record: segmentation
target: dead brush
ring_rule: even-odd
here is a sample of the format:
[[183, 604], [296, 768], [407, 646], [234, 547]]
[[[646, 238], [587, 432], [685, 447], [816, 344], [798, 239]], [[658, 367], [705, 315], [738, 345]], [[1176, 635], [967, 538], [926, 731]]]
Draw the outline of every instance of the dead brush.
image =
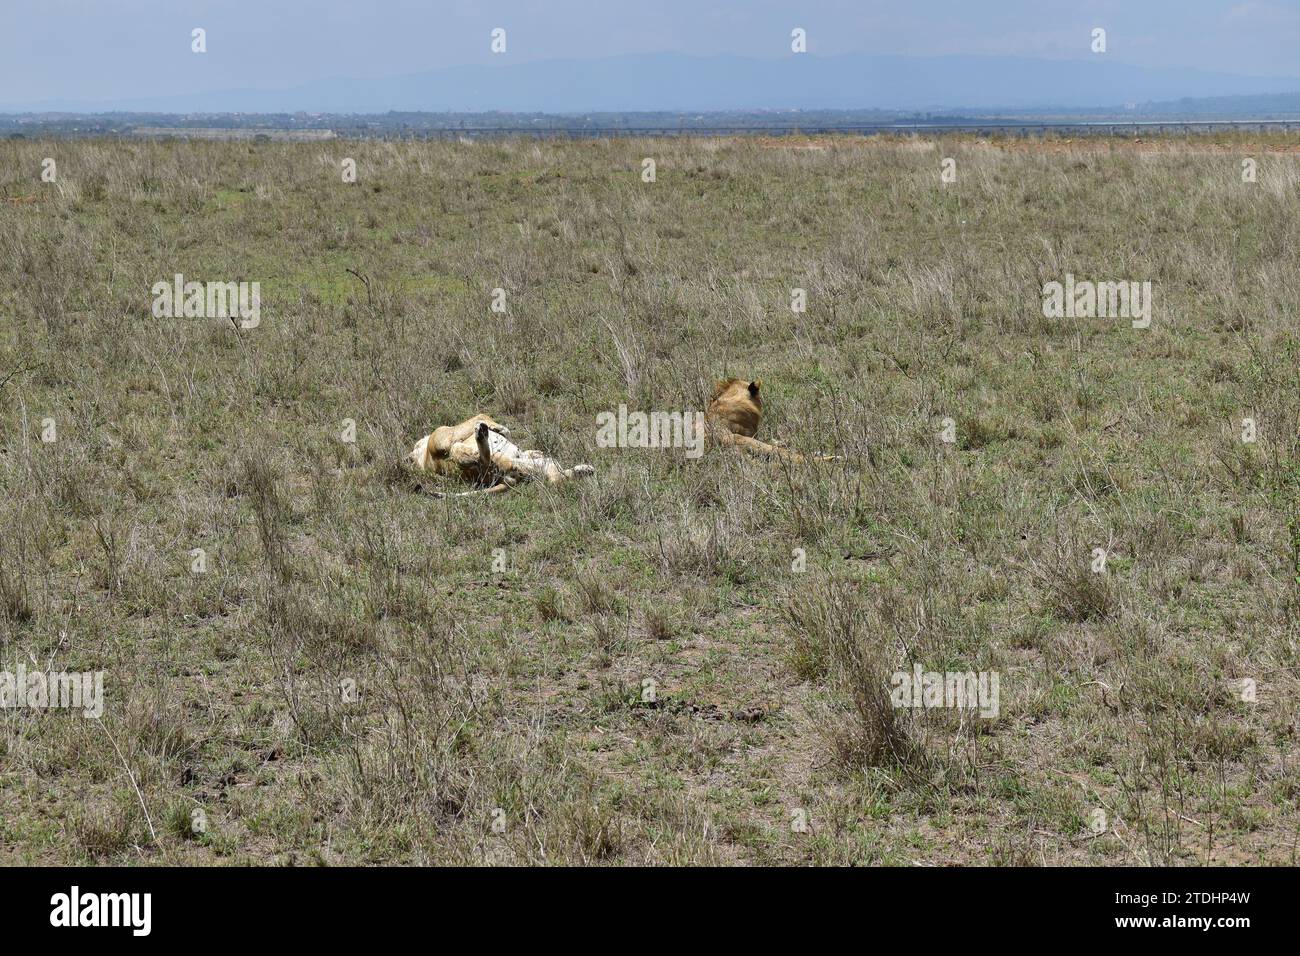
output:
[[122, 568], [125, 557], [124, 551], [129, 530], [126, 519], [120, 512], [106, 511], [92, 516], [91, 526], [99, 543], [103, 558], [103, 564], [94, 569], [94, 579], [97, 586], [108, 593], [111, 598], [116, 596], [122, 587]]
[[[1031, 575], [1045, 592], [1047, 608], [1060, 620], [1075, 623], [1106, 620], [1120, 608], [1120, 595], [1110, 569], [1092, 570], [1098, 559], [1094, 552], [1098, 546], [1074, 537], [1056, 539], [1041, 556], [1026, 558], [1016, 564]], [[1104, 549], [1109, 560], [1112, 545], [1108, 542]]]
[[[1232, 722], [1196, 717], [1180, 711], [1155, 710], [1144, 705], [1145, 713], [1131, 715], [1122, 723], [1127, 745], [1117, 774], [1125, 822], [1143, 838], [1138, 862], [1147, 865], [1169, 865], [1192, 857], [1205, 864], [1213, 863], [1215, 844], [1223, 825], [1225, 794], [1222, 786], [1203, 789], [1194, 784], [1197, 772], [1209, 772], [1217, 782], [1224, 780], [1230, 766], [1258, 745], [1252, 733]], [[1129, 847], [1136, 854], [1139, 848]]]
[[889, 649], [879, 645], [880, 628], [871, 626], [877, 619], [858, 582], [831, 578], [794, 590], [784, 608], [792, 644], [788, 660], [795, 673], [803, 679], [828, 681], [835, 695], [823, 719], [822, 731], [837, 762], [846, 769], [887, 766], [914, 767], [920, 754], [889, 696], [890, 676], [895, 669]]
[[97, 860], [110, 859], [125, 852], [133, 846], [147, 843], [149, 835], [141, 824], [139, 808], [122, 800], [118, 805], [106, 808], [101, 807], [84, 809], [70, 821], [69, 828], [78, 846], [91, 858]]
[[419, 652], [409, 662], [378, 661], [358, 689], [365, 707], [345, 718], [343, 725], [345, 761], [351, 771], [342, 778], [343, 790], [362, 813], [379, 818], [392, 814], [445, 826], [464, 812], [476, 787], [473, 757], [481, 710], [488, 700], [476, 690], [476, 663], [468, 651], [469, 637], [463, 628], [432, 630]]
[[288, 581], [289, 569], [286, 559], [287, 545], [287, 525], [290, 514], [290, 507], [279, 485], [278, 477], [264, 456], [251, 452], [239, 460], [237, 486], [240, 493], [248, 497], [255, 517], [264, 560], [267, 568], [277, 583]]
[[660, 566], [666, 574], [709, 578], [724, 577], [733, 580], [745, 580], [748, 571], [739, 559], [742, 530], [736, 518], [728, 512], [698, 514], [695, 509], [683, 506], [672, 518], [657, 522], [655, 531]]
[[[11, 624], [25, 624], [31, 622], [36, 614], [32, 602], [28, 584], [23, 568], [25, 563], [21, 548], [21, 540], [11, 543], [7, 534], [0, 534], [0, 618]], [[18, 549], [13, 548], [13, 544], [18, 544]]]
[[582, 610], [588, 614], [598, 616], [622, 611], [623, 607], [622, 601], [606, 577], [594, 569], [581, 572], [574, 577], [573, 586]]
[[561, 804], [555, 816], [548, 820], [548, 829], [558, 837], [558, 841], [575, 864], [588, 865], [616, 858], [624, 848], [625, 839], [621, 820], [611, 806], [593, 801], [577, 801]]

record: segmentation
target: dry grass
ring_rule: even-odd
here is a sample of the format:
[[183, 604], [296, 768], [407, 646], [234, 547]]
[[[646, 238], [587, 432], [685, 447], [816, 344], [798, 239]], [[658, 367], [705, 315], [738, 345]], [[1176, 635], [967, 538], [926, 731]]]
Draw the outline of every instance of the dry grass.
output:
[[[1155, 148], [834, 139], [804, 150], [751, 141], [247, 144], [20, 141], [0, 142], [0, 198], [42, 201], [0, 204], [0, 663], [107, 672], [104, 719], [22, 710], [0, 712], [0, 859], [22, 862], [325, 863], [1295, 863], [1300, 590], [1300, 351], [1292, 313], [1300, 294], [1300, 168], [1292, 142], [1172, 141]], [[521, 443], [598, 466], [594, 481], [470, 502], [415, 495], [395, 463], [419, 434], [482, 409], [510, 424]], [[595, 448], [595, 414], [610, 409], [699, 409], [714, 377], [762, 377], [766, 438], [846, 460], [796, 468], [727, 455]], [[919, 663], [929, 670], [998, 671], [1003, 699], [997, 721], [949, 710], [894, 711], [887, 698], [889, 674]], [[1155, 283], [1155, 323], [1042, 318], [1041, 285], [1064, 275]], [[262, 325], [151, 318], [151, 284], [179, 272], [191, 279], [262, 282]], [[38, 181], [43, 156], [58, 159], [59, 188]], [[1259, 182], [1241, 183], [1240, 158], [1259, 156]], [[941, 157], [957, 159], [958, 183], [939, 184]], [[359, 183], [340, 182], [342, 157], [357, 159]], [[808, 312], [790, 312], [791, 288], [808, 290]], [[640, 181], [643, 157], [658, 160], [657, 183]], [[489, 311], [492, 289], [506, 289], [507, 314]], [[1259, 441], [1240, 442], [1244, 417], [1258, 422]], [[344, 419], [356, 422], [356, 444], [338, 440]]]

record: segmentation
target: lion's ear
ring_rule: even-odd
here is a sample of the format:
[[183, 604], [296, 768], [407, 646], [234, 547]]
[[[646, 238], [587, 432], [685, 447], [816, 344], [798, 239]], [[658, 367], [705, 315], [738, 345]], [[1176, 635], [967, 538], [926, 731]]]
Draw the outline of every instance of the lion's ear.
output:
[[749, 392], [752, 397], [757, 397], [761, 386], [761, 380], [755, 380], [750, 382], [748, 388]]

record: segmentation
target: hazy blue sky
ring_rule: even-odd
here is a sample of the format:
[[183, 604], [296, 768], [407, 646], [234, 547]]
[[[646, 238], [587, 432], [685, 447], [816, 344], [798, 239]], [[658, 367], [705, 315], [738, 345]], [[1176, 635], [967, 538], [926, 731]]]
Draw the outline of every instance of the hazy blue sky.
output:
[[[490, 29], [506, 27], [510, 61], [668, 51], [774, 57], [787, 55], [791, 27], [808, 30], [810, 53], [828, 55], [853, 52], [919, 54], [980, 53], [1062, 58], [1086, 57], [1091, 27], [1108, 29], [1109, 55], [1122, 62], [1155, 67], [1189, 67], [1243, 74], [1300, 76], [1300, 0], [797, 0], [383, 0], [0, 0], [0, 102], [153, 95], [246, 87], [288, 87], [329, 76], [382, 77], [453, 65], [504, 61], [488, 52]], [[205, 57], [190, 54], [190, 29], [206, 27], [209, 51]]]

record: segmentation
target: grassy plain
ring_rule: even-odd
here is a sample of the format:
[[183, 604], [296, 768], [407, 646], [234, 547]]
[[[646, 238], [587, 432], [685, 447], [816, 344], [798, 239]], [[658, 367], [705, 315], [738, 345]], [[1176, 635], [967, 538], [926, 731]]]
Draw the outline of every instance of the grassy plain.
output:
[[[1143, 143], [840, 139], [288, 144], [0, 141], [0, 199], [0, 232], [0, 666], [105, 671], [105, 716], [0, 710], [0, 859], [10, 863], [1295, 864], [1300, 680], [1300, 259], [1300, 160], [1293, 141], [1216, 138]], [[480, 410], [510, 425], [519, 444], [597, 466], [594, 480], [476, 500], [436, 500], [415, 491], [397, 462], [419, 435]], [[720, 376], [762, 378], [768, 406], [760, 437], [845, 457], [832, 465], [785, 466], [728, 454], [595, 448], [599, 411], [700, 409]], [[882, 706], [892, 671], [998, 671], [1000, 717]], [[1153, 282], [1154, 323], [1043, 318], [1042, 285], [1066, 277]], [[150, 286], [178, 273], [199, 281], [260, 281], [261, 325], [152, 317]], [[57, 160], [57, 183], [39, 181], [44, 157]], [[940, 183], [942, 158], [956, 159], [956, 183]], [[507, 314], [489, 311], [493, 288], [506, 290]], [[794, 287], [807, 290], [807, 312], [790, 311]], [[358, 182], [342, 182], [343, 158], [356, 159]]]

